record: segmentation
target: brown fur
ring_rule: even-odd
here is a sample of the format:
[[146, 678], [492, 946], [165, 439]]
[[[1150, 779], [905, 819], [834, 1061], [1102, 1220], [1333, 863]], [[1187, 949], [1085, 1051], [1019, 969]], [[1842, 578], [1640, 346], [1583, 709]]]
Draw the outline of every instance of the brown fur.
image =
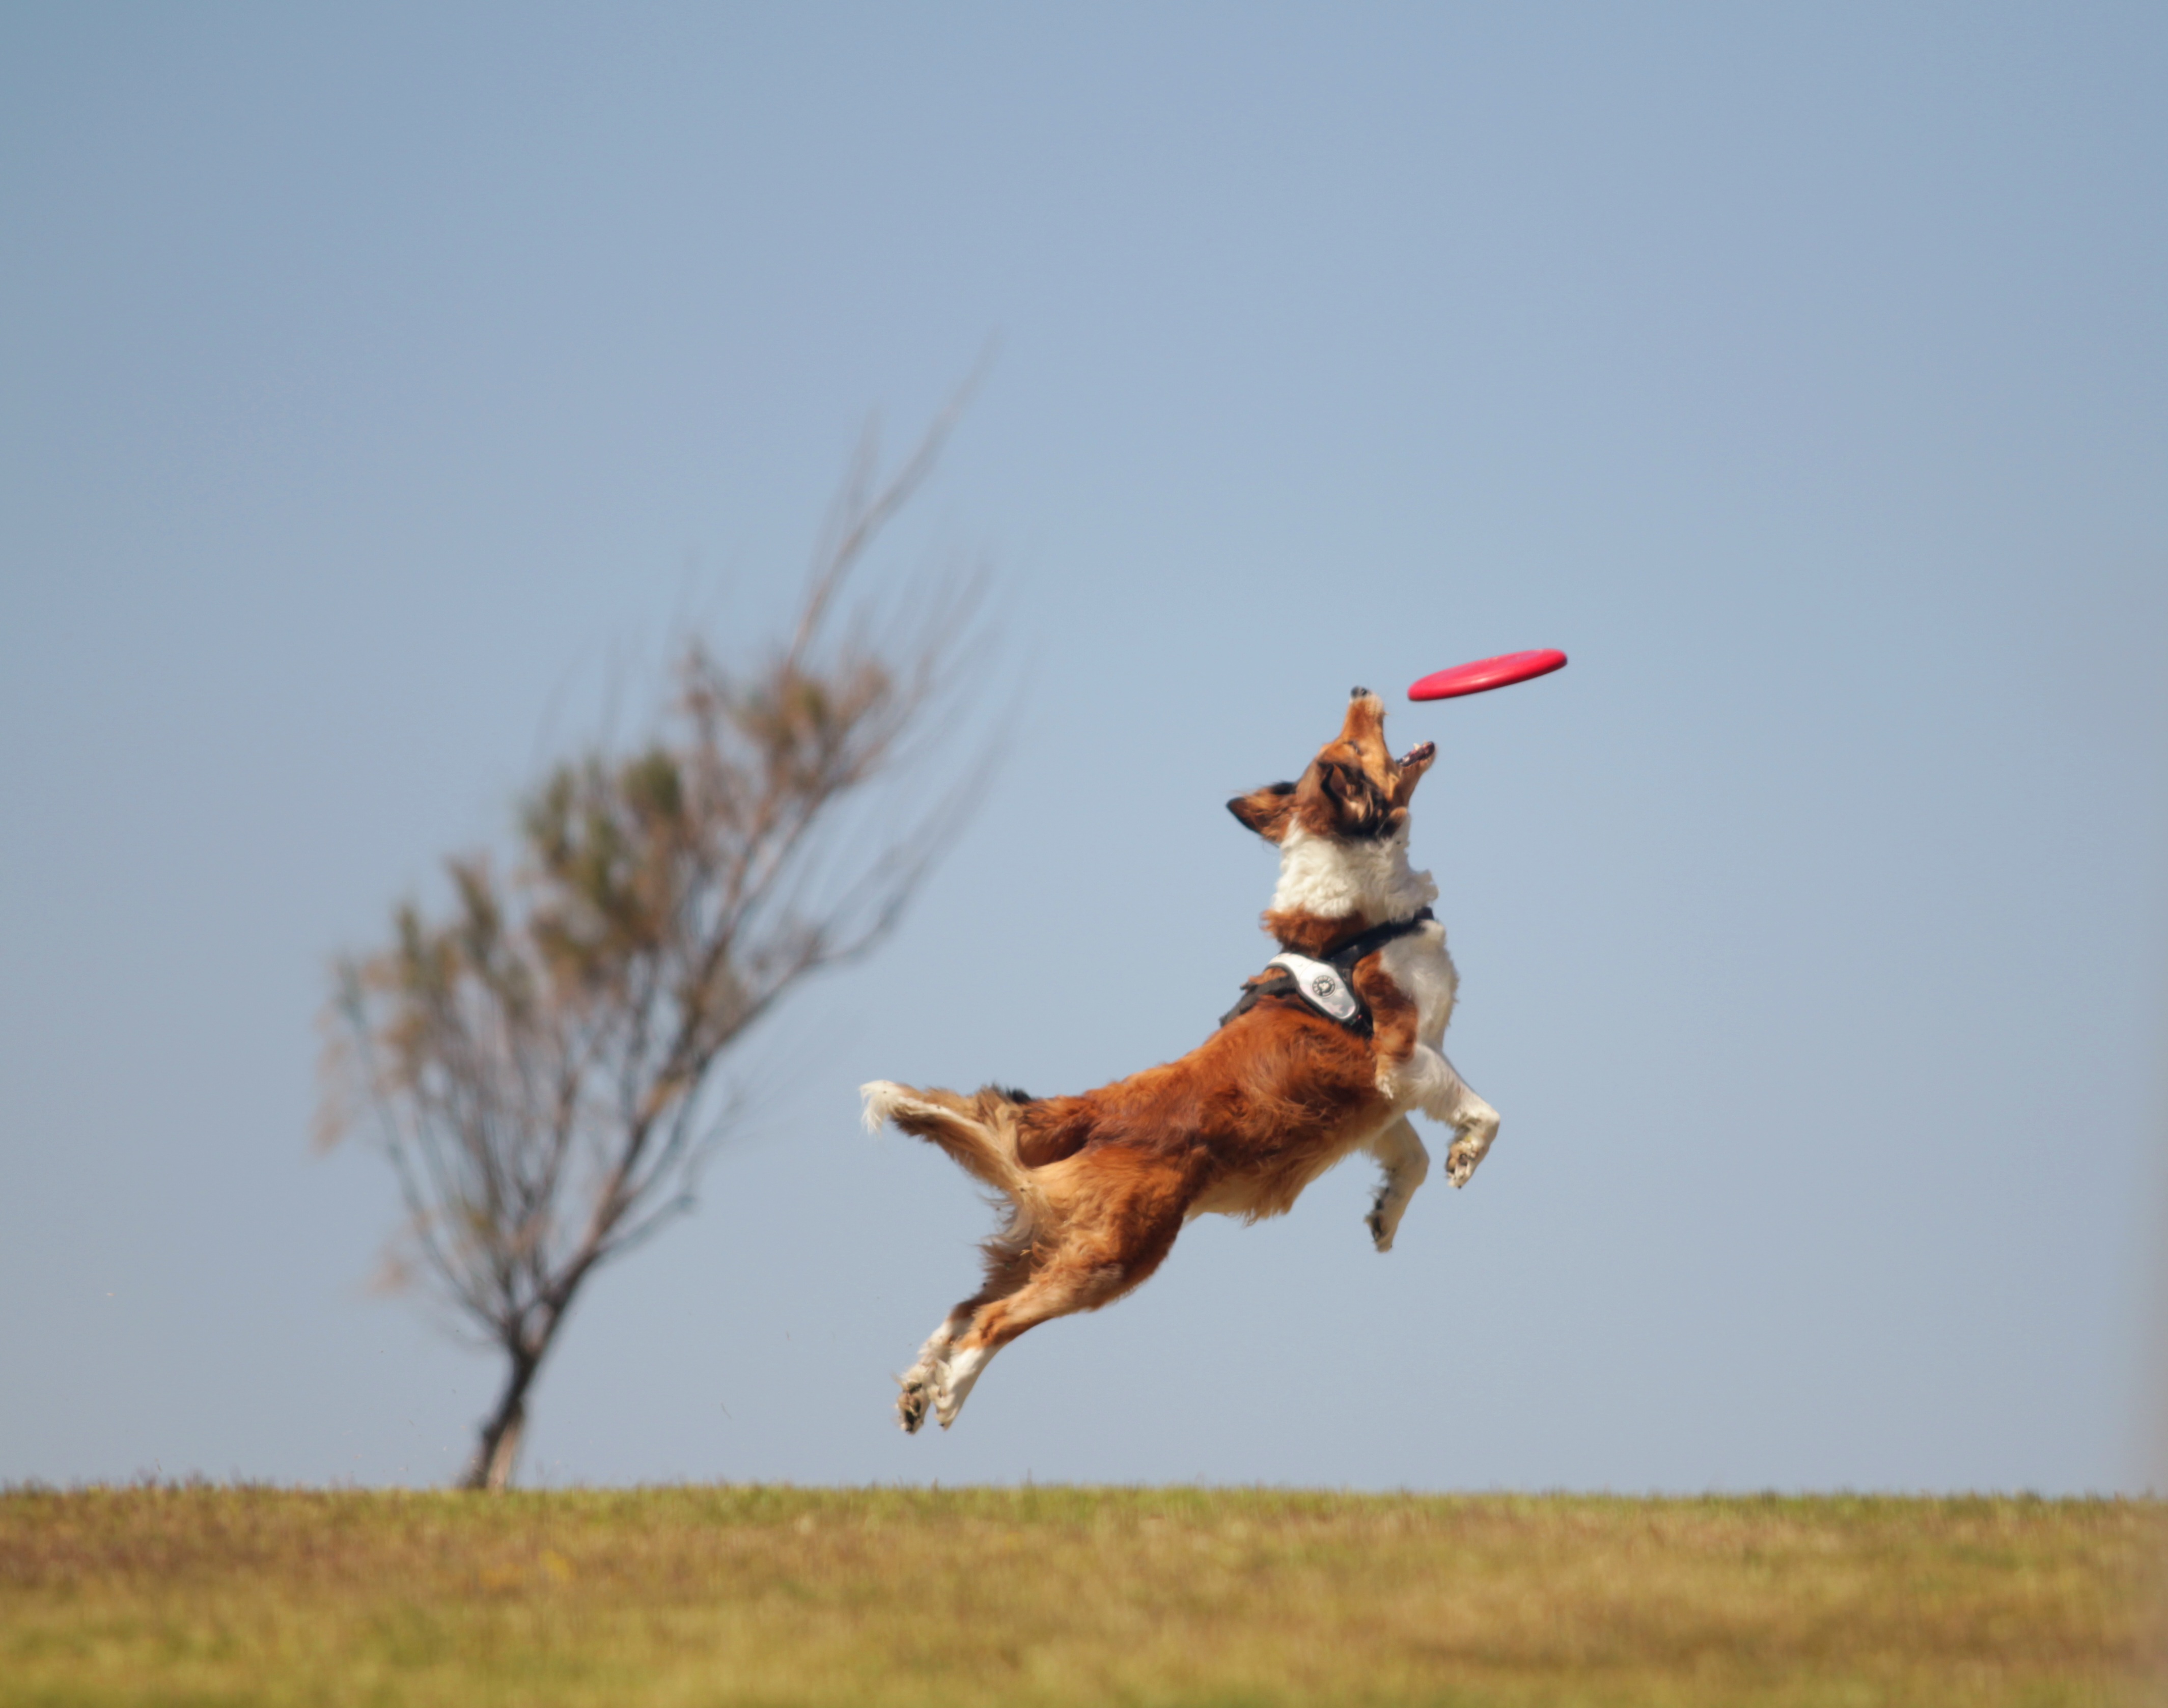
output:
[[[933, 1143], [1020, 1207], [1008, 1231], [986, 1244], [986, 1284], [951, 1314], [971, 1319], [956, 1347], [996, 1349], [1035, 1323], [1071, 1312], [1099, 1308], [1146, 1280], [1169, 1251], [1185, 1218], [1208, 1210], [1253, 1220], [1288, 1211], [1305, 1188], [1383, 1124], [1391, 1112], [1378, 1088], [1374, 1046], [1291, 1000], [1267, 1001], [1237, 1017], [1188, 1056], [1080, 1096], [1040, 1099], [1021, 1105], [991, 1087], [968, 1099], [937, 1089], [904, 1088], [909, 1096], [966, 1120], [897, 1113], [897, 1125]], [[1413, 1048], [1413, 1008], [1371, 956], [1357, 967], [1359, 990]], [[970, 1130], [1014, 1136], [1007, 1157]]]
[[[938, 1089], [894, 1088], [908, 1103], [889, 1112], [899, 1127], [933, 1142], [1015, 1207], [1007, 1229], [986, 1243], [986, 1284], [951, 1312], [951, 1352], [995, 1351], [1041, 1321], [1109, 1304], [1154, 1273], [1188, 1216], [1209, 1211], [1252, 1220], [1287, 1212], [1307, 1185], [1379, 1129], [1395, 1112], [1379, 1087], [1380, 1062], [1405, 1062], [1416, 1047], [1416, 1008], [1372, 954], [1354, 968], [1353, 984], [1372, 1010], [1374, 1034], [1366, 1039], [1334, 1024], [1292, 997], [1263, 998], [1184, 1056], [1081, 1095], [1028, 1099], [990, 1087], [968, 1097]], [[1271, 785], [1228, 803], [1238, 820], [1277, 843], [1294, 822], [1320, 836], [1386, 835], [1403, 820], [1416, 785], [1435, 756], [1427, 743], [1396, 764], [1383, 743], [1383, 706], [1359, 689], [1337, 738], [1322, 749], [1298, 783]], [[1267, 926], [1284, 948], [1321, 956], [1379, 921], [1291, 913], [1266, 915]], [[901, 1405], [906, 1426], [915, 1428], [927, 1402], [908, 1380]]]
[[1262, 924], [1282, 948], [1315, 959], [1325, 959], [1374, 923], [1360, 915], [1331, 918], [1299, 910], [1267, 911], [1262, 916]]

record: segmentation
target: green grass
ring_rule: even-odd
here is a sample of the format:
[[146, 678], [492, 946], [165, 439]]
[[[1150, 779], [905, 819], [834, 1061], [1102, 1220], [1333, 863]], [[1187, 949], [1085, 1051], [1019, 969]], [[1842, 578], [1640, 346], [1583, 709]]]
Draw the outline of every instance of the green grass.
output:
[[1251, 1704], [2043, 1705], [2147, 1701], [2155, 1563], [2168, 1531], [2159, 1503], [2017, 1499], [1430, 1498], [1188, 1489], [818, 1490], [728, 1487], [476, 1496], [146, 1487], [0, 1493], [0, 1704]]

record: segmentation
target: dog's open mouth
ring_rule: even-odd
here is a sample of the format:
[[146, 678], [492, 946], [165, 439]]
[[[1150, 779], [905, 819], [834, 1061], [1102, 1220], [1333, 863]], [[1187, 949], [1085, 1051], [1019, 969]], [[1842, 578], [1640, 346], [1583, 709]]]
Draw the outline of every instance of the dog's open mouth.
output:
[[1427, 741], [1412, 748], [1397, 762], [1400, 768], [1404, 769], [1414, 764], [1427, 763], [1435, 756], [1435, 743]]

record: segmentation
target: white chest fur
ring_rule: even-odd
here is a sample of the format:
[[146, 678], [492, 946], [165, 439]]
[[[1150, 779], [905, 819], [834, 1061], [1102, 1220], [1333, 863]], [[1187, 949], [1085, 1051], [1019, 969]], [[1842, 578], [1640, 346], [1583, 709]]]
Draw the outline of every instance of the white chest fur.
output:
[[1274, 911], [1300, 911], [1333, 919], [1359, 913], [1377, 922], [1407, 917], [1437, 899], [1437, 887], [1427, 873], [1411, 870], [1407, 860], [1407, 833], [1405, 825], [1394, 836], [1374, 840], [1348, 841], [1311, 836], [1297, 826], [1289, 828], [1280, 845], [1281, 870], [1271, 906]]
[[[1347, 841], [1312, 836], [1291, 826], [1281, 844], [1281, 871], [1272, 903], [1273, 909], [1303, 911], [1331, 919], [1357, 913], [1375, 922], [1408, 917], [1437, 899], [1437, 889], [1429, 873], [1412, 870], [1408, 862], [1406, 829], [1379, 840]], [[1415, 933], [1389, 944], [1383, 952], [1386, 972], [1417, 1003], [1419, 1041], [1437, 1050], [1454, 1004], [1458, 977], [1446, 948], [1443, 926], [1431, 920]]]

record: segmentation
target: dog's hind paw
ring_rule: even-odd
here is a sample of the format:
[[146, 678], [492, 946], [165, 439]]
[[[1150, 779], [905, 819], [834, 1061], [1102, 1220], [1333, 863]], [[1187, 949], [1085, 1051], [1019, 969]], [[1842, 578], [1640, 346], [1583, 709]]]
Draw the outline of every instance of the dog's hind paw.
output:
[[1365, 1218], [1365, 1225], [1370, 1234], [1375, 1248], [1380, 1253], [1389, 1253], [1393, 1248], [1396, 1229], [1386, 1222], [1382, 1203], [1374, 1206]]
[[932, 1394], [934, 1413], [943, 1431], [953, 1426], [965, 1401], [993, 1353], [986, 1347], [972, 1347], [953, 1355], [943, 1366], [936, 1378]]
[[925, 1421], [931, 1397], [928, 1389], [923, 1380], [914, 1375], [900, 1379], [901, 1390], [896, 1402], [896, 1410], [901, 1427], [907, 1434], [917, 1434]]

